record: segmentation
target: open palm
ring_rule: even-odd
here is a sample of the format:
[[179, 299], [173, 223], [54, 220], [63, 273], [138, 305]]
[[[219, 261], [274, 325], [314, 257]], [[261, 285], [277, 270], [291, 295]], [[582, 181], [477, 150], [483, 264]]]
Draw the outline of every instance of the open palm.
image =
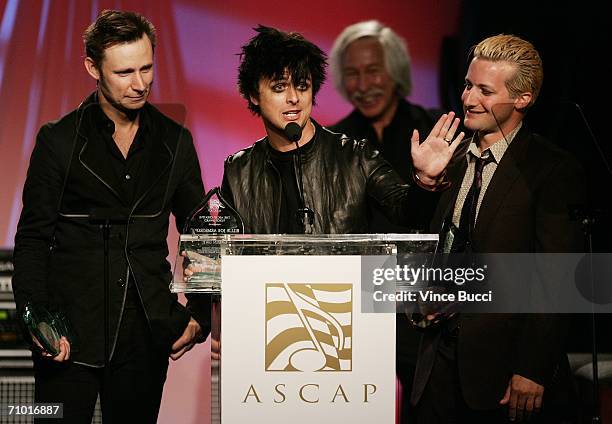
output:
[[438, 181], [446, 168], [451, 159], [456, 148], [463, 139], [465, 135], [462, 131], [453, 139], [460, 122], [459, 118], [455, 118], [454, 111], [447, 114], [443, 114], [439, 119], [425, 140], [420, 143], [418, 130], [415, 129], [411, 138], [411, 155], [415, 170], [421, 180], [434, 181]]

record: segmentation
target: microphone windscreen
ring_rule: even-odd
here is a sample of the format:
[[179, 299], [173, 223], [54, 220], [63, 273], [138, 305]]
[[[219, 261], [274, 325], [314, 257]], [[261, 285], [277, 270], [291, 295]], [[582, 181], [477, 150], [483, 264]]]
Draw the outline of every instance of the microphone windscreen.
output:
[[300, 140], [302, 132], [302, 128], [298, 124], [294, 122], [289, 122], [284, 129], [284, 133], [288, 140], [294, 142], [296, 142]]

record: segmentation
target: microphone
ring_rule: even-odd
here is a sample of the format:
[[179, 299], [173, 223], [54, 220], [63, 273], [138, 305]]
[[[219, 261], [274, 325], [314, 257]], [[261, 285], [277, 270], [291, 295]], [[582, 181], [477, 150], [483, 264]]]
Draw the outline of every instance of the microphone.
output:
[[284, 127], [284, 134], [288, 140], [295, 143], [296, 147], [297, 160], [298, 184], [301, 207], [297, 210], [296, 217], [297, 223], [303, 228], [304, 234], [312, 234], [314, 230], [314, 212], [305, 203], [303, 184], [303, 175], [300, 146], [298, 142], [301, 138], [302, 132], [301, 126], [294, 122], [291, 122]]
[[289, 122], [284, 129], [284, 133], [286, 137], [289, 141], [297, 143], [301, 138], [302, 133], [302, 129], [300, 125], [294, 122]]

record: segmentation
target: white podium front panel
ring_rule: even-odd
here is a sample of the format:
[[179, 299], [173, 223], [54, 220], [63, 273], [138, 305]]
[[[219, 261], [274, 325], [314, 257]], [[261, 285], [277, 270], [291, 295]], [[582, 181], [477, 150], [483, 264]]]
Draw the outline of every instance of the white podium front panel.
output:
[[375, 313], [361, 314], [361, 258], [357, 256], [223, 256], [222, 275], [223, 286], [221, 320], [221, 423], [234, 424], [246, 422], [308, 424], [358, 422], [395, 423], [395, 314]]

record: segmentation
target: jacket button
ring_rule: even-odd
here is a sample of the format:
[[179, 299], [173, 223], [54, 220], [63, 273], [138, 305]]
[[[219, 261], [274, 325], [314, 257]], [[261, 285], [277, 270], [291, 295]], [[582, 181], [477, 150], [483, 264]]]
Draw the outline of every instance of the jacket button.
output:
[[117, 281], [117, 285], [122, 288], [125, 286], [125, 282], [123, 278], [119, 278]]

